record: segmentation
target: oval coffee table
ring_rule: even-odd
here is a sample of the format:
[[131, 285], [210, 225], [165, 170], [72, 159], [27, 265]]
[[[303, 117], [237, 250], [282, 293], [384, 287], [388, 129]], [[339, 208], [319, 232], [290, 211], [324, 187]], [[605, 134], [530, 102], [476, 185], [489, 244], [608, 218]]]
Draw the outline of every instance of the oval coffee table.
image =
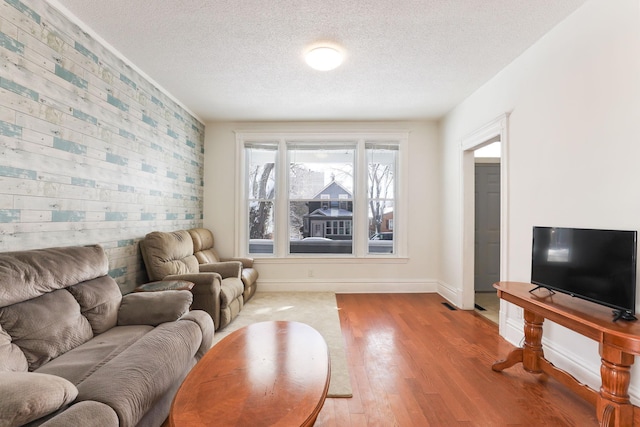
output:
[[174, 398], [169, 417], [169, 425], [173, 427], [222, 426], [312, 426], [325, 401], [329, 385], [330, 363], [328, 348], [322, 336], [314, 329], [304, 323], [283, 321], [270, 321], [253, 324], [235, 331], [211, 348], [189, 373]]

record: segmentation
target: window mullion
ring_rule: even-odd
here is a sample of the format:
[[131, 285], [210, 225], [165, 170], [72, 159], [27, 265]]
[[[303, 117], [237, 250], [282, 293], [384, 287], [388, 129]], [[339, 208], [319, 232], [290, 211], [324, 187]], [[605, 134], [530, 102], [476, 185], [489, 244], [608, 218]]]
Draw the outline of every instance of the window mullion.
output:
[[354, 255], [359, 258], [366, 254], [368, 235], [368, 220], [367, 197], [367, 190], [368, 186], [367, 179], [367, 163], [365, 145], [364, 139], [360, 139], [357, 144], [355, 172], [356, 180], [354, 191], [354, 215], [353, 233]]
[[278, 165], [276, 179], [277, 184], [276, 195], [276, 224], [275, 255], [278, 257], [285, 257], [287, 254], [288, 242], [289, 240], [288, 229], [288, 157], [286, 147], [286, 141], [282, 138], [279, 142], [278, 157]]

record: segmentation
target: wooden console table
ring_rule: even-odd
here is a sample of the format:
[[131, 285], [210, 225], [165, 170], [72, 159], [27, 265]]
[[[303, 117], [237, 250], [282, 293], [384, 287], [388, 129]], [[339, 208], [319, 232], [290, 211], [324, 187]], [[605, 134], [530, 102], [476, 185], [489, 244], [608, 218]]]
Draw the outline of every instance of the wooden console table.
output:
[[[494, 285], [500, 298], [524, 308], [524, 329], [525, 339], [523, 347], [513, 350], [506, 359], [495, 362], [491, 368], [495, 371], [500, 371], [521, 362], [525, 370], [532, 373], [545, 373], [557, 380], [595, 406], [598, 420], [601, 426], [612, 427], [627, 427], [640, 424], [636, 420], [640, 413], [639, 408], [630, 403], [628, 392], [631, 366], [634, 362], [634, 355], [640, 354], [640, 322], [618, 321], [614, 323], [611, 309], [594, 303], [559, 293], [551, 294], [547, 289], [540, 289], [532, 293], [528, 292], [535, 287], [530, 283], [508, 282], [499, 282]], [[542, 346], [542, 326], [544, 319], [548, 319], [598, 342], [602, 364], [600, 369], [602, 384], [598, 392], [579, 382], [569, 374], [556, 367], [544, 358]]]

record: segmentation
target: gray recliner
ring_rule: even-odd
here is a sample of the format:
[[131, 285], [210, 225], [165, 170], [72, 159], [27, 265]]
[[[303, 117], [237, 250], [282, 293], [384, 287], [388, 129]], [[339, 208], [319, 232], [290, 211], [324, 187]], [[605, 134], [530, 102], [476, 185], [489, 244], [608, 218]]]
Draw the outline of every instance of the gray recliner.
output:
[[155, 231], [147, 234], [140, 244], [140, 248], [149, 278], [153, 281], [166, 280], [186, 280], [196, 284], [191, 290], [194, 296], [192, 308], [203, 310], [209, 313], [213, 319], [216, 330], [228, 325], [240, 312], [244, 304], [243, 294], [244, 286], [241, 277], [242, 263], [235, 261], [200, 265], [193, 252], [193, 241], [189, 233], [185, 230], [170, 232]]
[[253, 262], [253, 258], [244, 257], [222, 258], [214, 248], [214, 238], [213, 234], [209, 229], [203, 228], [194, 228], [188, 230], [194, 245], [193, 251], [196, 258], [200, 264], [211, 264], [229, 261], [238, 261], [242, 263], [242, 269], [241, 276], [244, 286], [243, 298], [245, 304], [255, 294], [257, 287], [258, 272], [254, 267]]

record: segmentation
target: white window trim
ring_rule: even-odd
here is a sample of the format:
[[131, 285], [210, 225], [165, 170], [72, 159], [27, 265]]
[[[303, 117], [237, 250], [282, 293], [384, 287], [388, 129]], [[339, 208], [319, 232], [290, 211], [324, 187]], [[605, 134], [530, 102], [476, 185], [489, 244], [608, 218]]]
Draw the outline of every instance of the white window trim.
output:
[[[299, 259], [304, 261], [325, 259], [346, 261], [376, 259], [402, 260], [407, 258], [407, 226], [408, 194], [406, 188], [408, 184], [408, 131], [352, 132], [332, 132], [318, 131], [296, 132], [246, 131], [236, 130], [236, 186], [239, 190], [234, 201], [236, 217], [235, 233], [236, 245], [242, 256], [248, 256], [248, 246], [247, 211], [245, 207], [246, 198], [244, 148], [246, 142], [270, 141], [278, 143], [278, 165], [276, 173], [277, 189], [288, 189], [288, 174], [282, 173], [283, 165], [287, 165], [287, 142], [293, 141], [338, 143], [352, 140], [357, 145], [355, 166], [354, 211], [354, 220], [352, 225], [353, 245], [353, 254], [288, 254], [287, 249], [288, 238], [275, 238], [275, 254], [258, 257], [260, 261], [285, 261]], [[365, 142], [390, 142], [397, 143], [399, 149], [397, 162], [396, 183], [397, 193], [394, 199], [394, 223], [401, 225], [394, 232], [395, 250], [393, 254], [368, 254], [367, 240], [360, 237], [368, 234], [368, 212], [366, 203], [360, 203], [358, 192], [367, 187], [367, 171], [361, 171], [359, 166], [367, 164]], [[278, 237], [285, 235], [288, 228], [288, 215], [276, 215], [275, 232]], [[276, 196], [275, 209], [279, 211], [288, 212], [288, 198]]]

